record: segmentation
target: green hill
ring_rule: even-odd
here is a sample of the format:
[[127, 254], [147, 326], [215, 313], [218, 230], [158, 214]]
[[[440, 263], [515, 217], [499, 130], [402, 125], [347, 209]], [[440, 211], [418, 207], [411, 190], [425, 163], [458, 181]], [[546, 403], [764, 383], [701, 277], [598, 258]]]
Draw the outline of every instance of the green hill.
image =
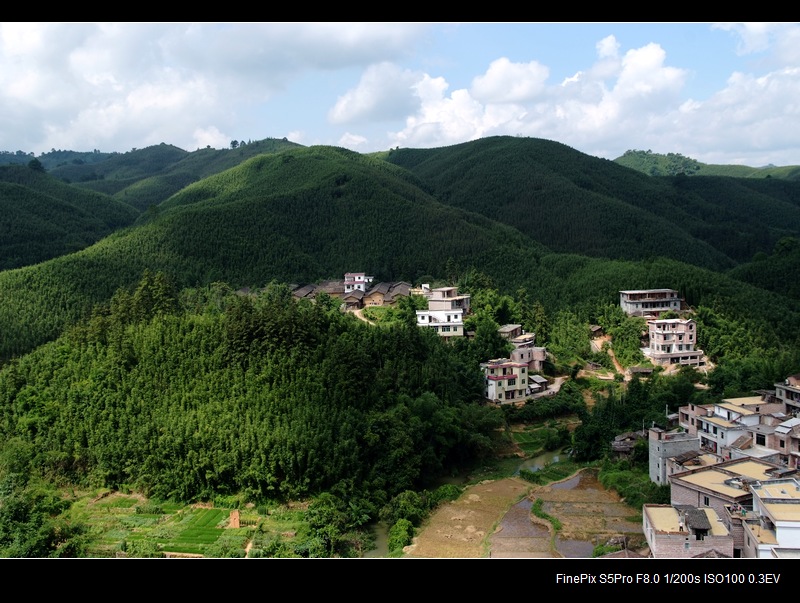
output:
[[720, 271], [750, 259], [757, 251], [769, 251], [782, 236], [800, 234], [799, 182], [762, 183], [776, 186], [754, 189], [755, 181], [717, 178], [712, 181], [675, 178], [651, 178], [612, 162], [583, 154], [562, 144], [545, 140], [514, 137], [494, 137], [438, 149], [396, 149], [389, 152], [386, 159], [413, 172], [433, 195], [445, 203], [482, 214], [512, 226], [555, 251], [618, 259], [640, 260], [650, 257], [667, 257]]
[[36, 263], [85, 248], [119, 228], [132, 224], [139, 212], [128, 205], [101, 194], [75, 188], [42, 172], [23, 166], [2, 166], [0, 172], [0, 271]]
[[158, 212], [149, 212], [143, 223], [113, 234], [89, 248], [39, 265], [0, 273], [0, 295], [7, 302], [0, 306], [0, 328], [4, 333], [0, 357], [22, 353], [60, 333], [64, 326], [88, 314], [94, 304], [108, 299], [118, 287], [136, 282], [146, 268], [171, 273], [180, 286], [195, 286], [223, 280], [237, 286], [261, 286], [273, 280], [284, 282], [311, 282], [326, 278], [340, 278], [347, 270], [365, 269], [380, 279], [415, 281], [424, 274], [444, 274], [447, 261], [453, 257], [464, 267], [475, 266], [510, 286], [523, 282], [546, 249], [515, 230], [477, 215], [443, 205], [412, 184], [413, 179], [401, 168], [348, 151], [329, 147], [312, 147], [255, 157], [239, 166], [192, 185], [164, 203]]
[[301, 146], [283, 139], [267, 139], [239, 145], [236, 149], [199, 149], [193, 152], [188, 152], [170, 145], [162, 144], [111, 156], [107, 160], [87, 165], [68, 164], [51, 170], [52, 175], [74, 183], [78, 186], [105, 193], [142, 211], [161, 202], [184, 187], [203, 178], [233, 167], [250, 158], [263, 153], [270, 153]]
[[619, 164], [651, 176], [674, 176], [680, 174], [706, 176], [722, 176], [740, 178], [776, 178], [790, 180], [800, 180], [800, 166], [787, 166], [779, 167], [775, 166], [757, 167], [738, 165], [706, 164], [678, 153], [659, 154], [651, 151], [635, 150], [629, 150], [613, 161]]

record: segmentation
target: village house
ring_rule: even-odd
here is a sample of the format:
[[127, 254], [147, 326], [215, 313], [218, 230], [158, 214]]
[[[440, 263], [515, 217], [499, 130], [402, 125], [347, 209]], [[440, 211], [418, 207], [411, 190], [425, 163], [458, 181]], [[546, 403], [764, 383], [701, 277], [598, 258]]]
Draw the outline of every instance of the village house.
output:
[[700, 451], [700, 438], [685, 431], [676, 431], [668, 432], [655, 426], [648, 429], [649, 467], [649, 476], [651, 481], [660, 485], [668, 485], [668, 475], [676, 471], [669, 471], [669, 459], [677, 457], [685, 453]]
[[346, 273], [344, 276], [344, 280], [343, 284], [344, 288], [344, 293], [349, 293], [356, 290], [365, 293], [367, 289], [368, 285], [370, 285], [375, 278], [372, 276], [368, 276], [362, 272], [356, 272], [354, 273]]
[[645, 504], [642, 509], [643, 521], [643, 531], [653, 558], [706, 558], [710, 557], [729, 558], [734, 557], [734, 539], [713, 508], [699, 508], [689, 505], [667, 505]]
[[470, 295], [459, 295], [457, 287], [443, 287], [428, 290], [425, 296], [428, 303], [428, 310], [416, 310], [417, 326], [425, 328], [430, 328], [442, 337], [461, 337], [465, 335], [463, 323], [464, 315], [469, 312], [470, 304]]
[[751, 484], [750, 489], [753, 496], [752, 503], [752, 510], [742, 524], [743, 530], [743, 545], [742, 556], [748, 558], [798, 558], [800, 554], [800, 481], [795, 478], [784, 478]]
[[743, 522], [752, 517], [753, 493], [749, 486], [787, 477], [785, 470], [775, 464], [757, 459], [736, 459], [709, 466], [701, 467], [669, 476], [671, 504], [675, 506], [680, 505], [688, 505], [700, 508], [712, 507], [734, 539], [734, 557], [741, 557], [745, 546]]
[[784, 382], [775, 384], [775, 395], [784, 403], [786, 412], [791, 416], [800, 416], [800, 374], [795, 374], [786, 378]]
[[331, 296], [340, 300], [344, 309], [349, 311], [356, 310], [369, 306], [395, 306], [401, 297], [410, 295], [411, 285], [405, 282], [382, 282], [372, 285], [374, 277], [365, 275], [365, 273], [346, 273], [343, 280], [325, 280], [316, 285], [292, 286], [292, 293], [295, 299], [313, 299], [317, 293], [324, 292]]
[[635, 316], [657, 318], [662, 312], [671, 311], [679, 312], [682, 308], [684, 302], [680, 297], [678, 291], [673, 289], [649, 289], [645, 290], [626, 290], [620, 291], [620, 306], [625, 313], [630, 316]]
[[679, 408], [679, 425], [690, 434], [699, 436], [701, 449], [718, 454], [726, 459], [749, 458], [758, 458], [789, 468], [797, 468], [800, 457], [800, 420], [786, 413], [786, 404], [772, 392], [766, 391], [759, 395], [724, 399], [717, 403], [704, 405], [688, 405]]
[[545, 377], [535, 374], [541, 371], [543, 364], [546, 359], [546, 348], [535, 346], [535, 335], [531, 333], [521, 335], [511, 340], [514, 347], [508, 358], [493, 359], [480, 365], [485, 377], [485, 397], [497, 403], [523, 400], [547, 389], [549, 383]]
[[652, 319], [647, 321], [649, 340], [649, 346], [642, 352], [651, 359], [654, 364], [665, 366], [676, 364], [694, 366], [705, 366], [703, 350], [695, 349], [697, 338], [696, 322], [692, 319], [676, 319]]

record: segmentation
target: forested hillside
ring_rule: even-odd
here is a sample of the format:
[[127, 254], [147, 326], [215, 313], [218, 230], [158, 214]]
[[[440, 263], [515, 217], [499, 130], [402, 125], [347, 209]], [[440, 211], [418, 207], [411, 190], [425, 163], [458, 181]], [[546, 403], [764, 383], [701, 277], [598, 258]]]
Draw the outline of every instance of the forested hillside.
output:
[[[187, 503], [227, 495], [252, 503], [312, 498], [308, 522], [323, 554], [337, 552], [330, 525], [361, 526], [392, 501], [490, 455], [506, 421], [548, 420], [569, 411], [582, 421], [572, 444], [581, 461], [598, 459], [614, 434], [691, 400], [748, 394], [800, 370], [800, 292], [790, 284], [800, 260], [800, 184], [789, 180], [646, 175], [547, 140], [497, 137], [439, 149], [397, 149], [372, 156], [328, 146], [305, 147], [273, 138], [224, 150], [204, 149], [189, 153], [166, 144], [45, 170], [38, 164], [0, 168], [0, 200], [7, 205], [0, 243], [6, 258], [44, 256], [0, 269], [0, 554], [72, 554], [80, 543], [53, 489], [56, 485], [122, 489]], [[691, 370], [634, 384], [626, 399], [622, 379], [588, 387], [597, 402], [590, 411], [576, 375], [589, 361], [611, 363], [607, 353], [591, 351], [589, 324], [604, 327], [625, 367], [640, 364], [642, 323], [621, 314], [620, 289], [675, 288], [694, 311], [699, 343], [712, 365], [707, 375]], [[341, 278], [350, 271], [364, 271], [380, 281], [450, 284], [473, 297], [468, 326], [476, 337], [449, 343], [416, 326], [413, 301], [404, 299], [387, 324], [369, 325], [341, 312], [337, 301], [323, 294], [314, 302], [293, 299], [288, 286]], [[508, 353], [497, 327], [512, 322], [524, 325], [548, 351], [547, 374], [567, 380], [558, 396], [505, 411], [483, 405], [481, 362]], [[34, 542], [20, 542], [8, 525], [27, 526]]]
[[51, 169], [52, 176], [74, 183], [80, 187], [105, 193], [142, 211], [163, 201], [186, 186], [203, 178], [229, 169], [259, 154], [270, 153], [301, 146], [284, 139], [267, 139], [246, 144], [237, 142], [235, 148], [221, 150], [208, 148], [190, 152], [165, 144], [130, 151], [123, 154], [115, 154], [100, 162], [89, 164], [68, 164]]
[[742, 165], [728, 165], [706, 164], [678, 153], [659, 154], [648, 150], [629, 150], [613, 161], [619, 164], [652, 176], [696, 175], [701, 176], [723, 176], [739, 178], [753, 178], [757, 179], [774, 178], [793, 180], [800, 180], [800, 166], [775, 166], [753, 167]]
[[510, 287], [523, 284], [545, 249], [515, 230], [485, 218], [441, 204], [413, 184], [411, 176], [397, 167], [342, 149], [318, 147], [258, 156], [241, 165], [191, 186], [146, 215], [137, 227], [117, 232], [88, 249], [40, 265], [0, 273], [0, 293], [7, 301], [0, 308], [0, 327], [4, 333], [0, 358], [23, 353], [60, 333], [65, 326], [88, 314], [94, 304], [108, 299], [118, 287], [135, 283], [145, 269], [162, 270], [174, 276], [179, 286], [197, 286], [223, 280], [237, 286], [259, 287], [273, 280], [284, 282], [313, 282], [326, 278], [341, 278], [346, 271], [363, 268], [380, 279], [416, 282], [424, 275], [443, 274], [449, 258], [466, 268], [474, 265]]
[[0, 428], [3, 440], [33, 446], [35, 466], [53, 477], [117, 487], [126, 484], [158, 497], [197, 501], [217, 494], [244, 492], [253, 497], [304, 497], [333, 488], [381, 504], [402, 490], [422, 486], [449, 467], [490, 452], [489, 431], [498, 426], [499, 412], [479, 405], [483, 383], [475, 366], [465, 366], [459, 355], [431, 332], [403, 323], [387, 329], [374, 329], [350, 315], [342, 315], [334, 302], [294, 302], [286, 286], [274, 286], [254, 300], [217, 286], [186, 292], [180, 301], [164, 276], [148, 274], [129, 292], [121, 291], [93, 319], [0, 372]]
[[440, 201], [482, 214], [516, 228], [555, 251], [616, 259], [639, 260], [654, 257], [666, 257], [720, 271], [752, 258], [756, 252], [768, 252], [783, 235], [800, 236], [800, 182], [766, 182], [731, 179], [652, 178], [609, 161], [585, 155], [557, 142], [524, 138], [496, 137], [437, 149], [395, 149], [387, 154], [387, 160], [411, 170]]
[[0, 271], [33, 264], [80, 250], [96, 242], [120, 228], [132, 224], [139, 214], [133, 207], [101, 194], [72, 187], [38, 169], [26, 166], [0, 166], [0, 266]]

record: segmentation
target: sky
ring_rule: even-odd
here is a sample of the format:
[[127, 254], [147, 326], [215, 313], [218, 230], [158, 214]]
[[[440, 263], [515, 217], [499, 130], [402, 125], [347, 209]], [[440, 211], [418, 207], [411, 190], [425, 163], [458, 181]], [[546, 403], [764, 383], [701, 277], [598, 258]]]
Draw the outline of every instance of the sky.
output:
[[613, 159], [632, 149], [681, 154], [709, 164], [800, 165], [800, 23], [303, 23], [116, 23], [0, 22], [0, 150], [39, 154], [52, 150], [122, 152], [165, 142], [189, 151], [204, 147], [225, 148], [232, 142], [284, 137], [303, 145], [335, 145], [366, 153], [397, 147], [437, 148], [499, 134], [553, 140], [594, 156]]

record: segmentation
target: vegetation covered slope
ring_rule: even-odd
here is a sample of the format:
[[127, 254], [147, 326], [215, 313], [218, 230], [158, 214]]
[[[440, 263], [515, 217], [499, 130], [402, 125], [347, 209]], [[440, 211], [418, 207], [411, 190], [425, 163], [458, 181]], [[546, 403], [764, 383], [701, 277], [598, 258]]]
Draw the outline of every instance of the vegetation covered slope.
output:
[[791, 180], [800, 180], [800, 166], [778, 166], [753, 167], [741, 165], [706, 164], [678, 153], [659, 154], [648, 150], [629, 150], [613, 161], [618, 164], [652, 176], [672, 176], [680, 174], [689, 175], [714, 176], [722, 176], [740, 178], [777, 178]]
[[68, 164], [55, 168], [50, 172], [55, 176], [74, 183], [78, 186], [106, 193], [143, 211], [152, 205], [157, 205], [184, 187], [203, 178], [231, 168], [259, 154], [275, 152], [301, 146], [284, 139], [267, 139], [238, 145], [234, 148], [221, 150], [209, 148], [188, 152], [173, 146], [164, 144], [138, 149], [122, 154], [114, 154], [103, 161], [90, 164]]
[[117, 488], [127, 484], [155, 497], [190, 501], [239, 492], [253, 500], [304, 497], [332, 489], [347, 499], [357, 494], [380, 506], [405, 489], [424, 487], [454, 465], [478, 458], [491, 450], [489, 435], [500, 424], [499, 410], [481, 406], [482, 378], [476, 365], [466, 365], [452, 346], [410, 321], [377, 329], [341, 312], [331, 299], [295, 302], [286, 286], [273, 286], [256, 298], [243, 297], [217, 286], [185, 293], [180, 302], [162, 275], [147, 273], [134, 289], [121, 291], [90, 320], [0, 371], [0, 440], [34, 453], [31, 465], [52, 479]]
[[117, 232], [85, 250], [32, 267], [0, 273], [0, 324], [4, 334], [0, 357], [22, 353], [59, 334], [64, 326], [89, 313], [94, 304], [108, 299], [118, 287], [133, 284], [147, 268], [172, 274], [180, 286], [194, 286], [224, 280], [237, 286], [261, 286], [274, 279], [283, 282], [312, 282], [326, 278], [341, 278], [345, 272], [362, 268], [382, 280], [417, 281], [422, 275], [443, 274], [449, 258], [457, 258], [462, 267], [476, 266], [512, 287], [522, 283], [544, 249], [512, 228], [439, 203], [417, 187], [403, 169], [341, 149], [317, 146], [255, 157], [242, 165], [186, 188], [140, 225]]
[[[619, 259], [637, 260], [652, 257], [667, 257], [720, 271], [751, 258], [756, 251], [768, 251], [783, 235], [800, 233], [800, 209], [796, 201], [800, 184], [783, 181], [783, 188], [757, 190], [736, 184], [728, 185], [725, 197], [714, 193], [713, 186], [693, 182], [685, 187], [681, 179], [653, 179], [608, 161], [586, 155], [559, 143], [537, 139], [506, 137], [494, 137], [438, 149], [394, 149], [386, 155], [386, 160], [409, 169], [425, 183], [432, 194], [445, 203], [478, 212], [516, 228], [556, 251]], [[726, 232], [723, 244], [718, 239], [723, 227]]]
[[130, 206], [101, 194], [72, 187], [42, 171], [25, 166], [0, 166], [0, 271], [37, 263], [82, 249], [106, 236], [115, 230], [133, 223], [139, 212]]

